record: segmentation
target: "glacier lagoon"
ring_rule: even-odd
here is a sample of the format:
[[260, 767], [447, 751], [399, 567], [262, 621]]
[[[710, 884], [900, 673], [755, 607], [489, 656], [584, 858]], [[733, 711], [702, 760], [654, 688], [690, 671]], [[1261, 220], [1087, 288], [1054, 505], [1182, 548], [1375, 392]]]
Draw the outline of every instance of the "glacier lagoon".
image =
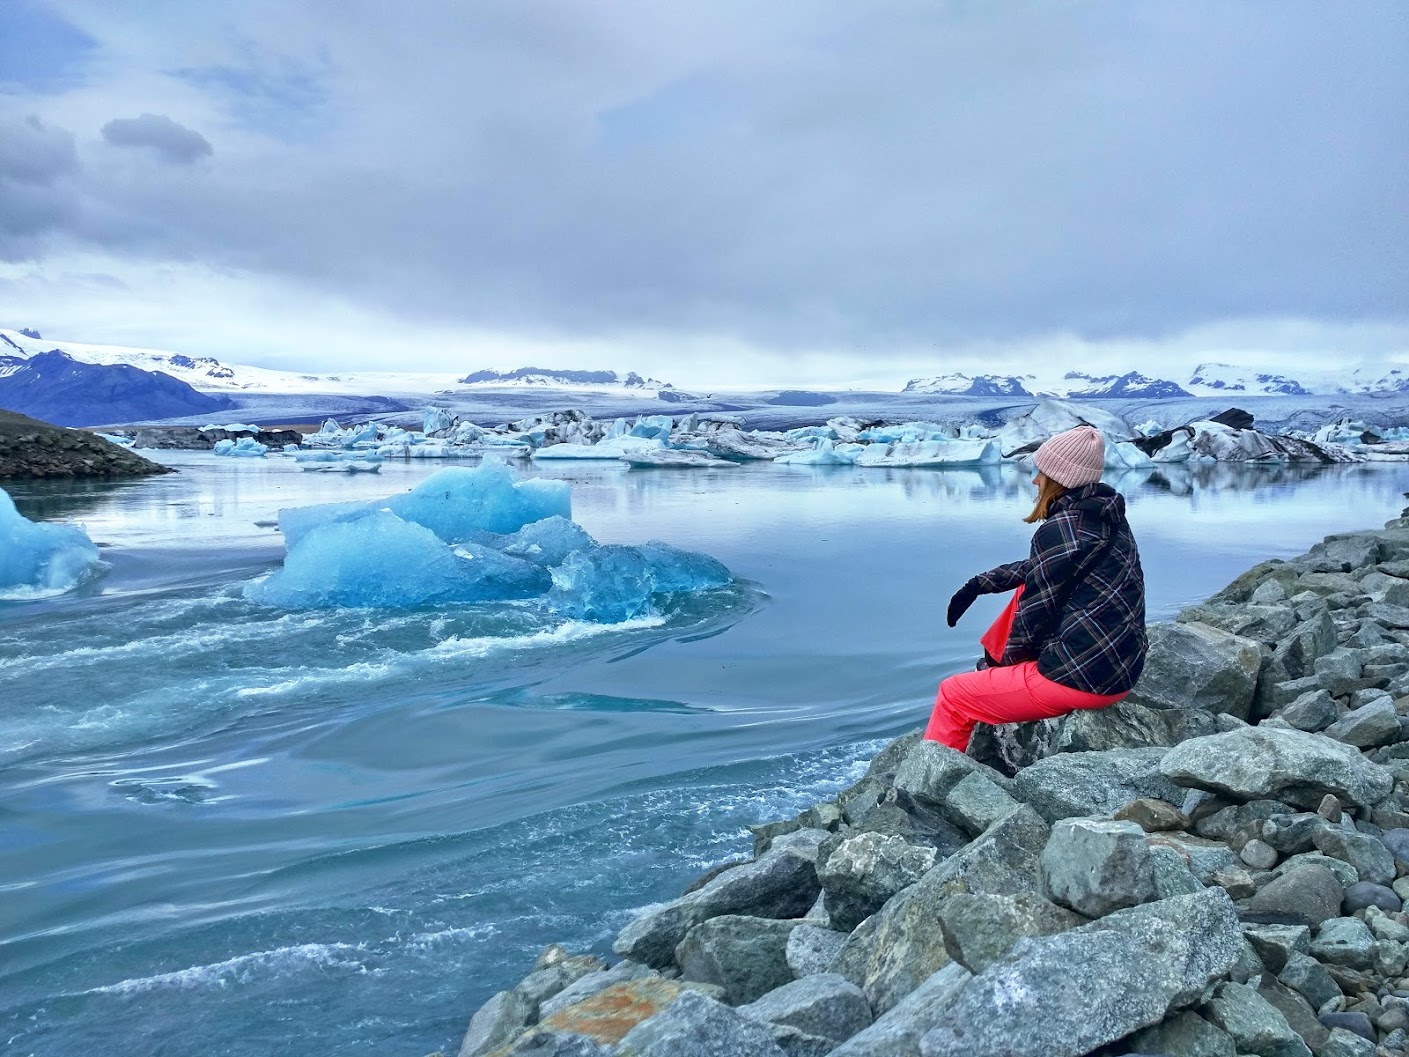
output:
[[[470, 1013], [553, 940], [601, 951], [637, 905], [673, 896], [706, 867], [748, 850], [747, 824], [787, 815], [854, 780], [879, 742], [923, 722], [939, 676], [968, 665], [997, 599], [982, 600], [957, 630], [942, 624], [948, 594], [970, 573], [1025, 553], [1032, 488], [1012, 466], [940, 471], [758, 465], [725, 470], [642, 471], [611, 464], [533, 465], [526, 473], [572, 485], [572, 517], [603, 544], [628, 546], [654, 539], [722, 561], [738, 579], [647, 616], [611, 624], [501, 602], [404, 610], [271, 608], [245, 599], [245, 588], [278, 567], [285, 548], [275, 526], [280, 508], [381, 498], [410, 488], [439, 468], [388, 460], [380, 475], [303, 475], [292, 459], [162, 455], [184, 472], [141, 482], [13, 485], [21, 514], [81, 521], [111, 568], [63, 597], [0, 605], [0, 833], [0, 1036], [14, 1053], [296, 1054], [315, 1046], [354, 1053], [454, 1051]], [[1309, 469], [1216, 466], [1121, 475], [1146, 567], [1152, 621], [1206, 596], [1259, 559], [1299, 552], [1328, 532], [1380, 524], [1401, 510], [1409, 467], [1379, 464]]]

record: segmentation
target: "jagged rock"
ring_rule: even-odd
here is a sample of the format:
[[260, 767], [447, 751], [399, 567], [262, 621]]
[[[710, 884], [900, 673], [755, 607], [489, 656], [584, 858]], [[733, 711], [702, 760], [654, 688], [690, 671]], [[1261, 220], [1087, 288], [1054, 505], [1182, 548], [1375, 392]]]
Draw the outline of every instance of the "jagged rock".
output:
[[1265, 966], [1274, 974], [1278, 974], [1285, 968], [1287, 961], [1293, 953], [1308, 953], [1310, 944], [1310, 930], [1304, 925], [1250, 924], [1244, 926], [1244, 934]]
[[1307, 556], [1307, 563], [1314, 572], [1351, 572], [1376, 564], [1379, 557], [1380, 543], [1378, 534], [1374, 532], [1355, 532], [1329, 535], [1320, 543], [1313, 546]]
[[790, 1026], [773, 1024], [765, 1024], [775, 1043], [787, 1057], [827, 1057], [835, 1045], [835, 1040], [808, 1034]]
[[1201, 623], [1156, 623], [1148, 626], [1149, 651], [1144, 669], [1128, 700], [1133, 703], [1158, 708], [1198, 709], [1213, 713], [1227, 713], [1244, 720], [1249, 716], [1261, 662], [1261, 651], [1258, 643]]
[[982, 773], [974, 772], [961, 779], [949, 793], [946, 802], [946, 812], [950, 819], [963, 828], [972, 836], [978, 836], [990, 826], [1018, 809], [1019, 805], [1007, 792]]
[[1322, 1014], [1320, 1019], [1325, 1026], [1334, 1031], [1338, 1029], [1352, 1033], [1374, 1044], [1376, 1037], [1376, 1033], [1368, 1015], [1363, 1012], [1351, 1011]]
[[1375, 1044], [1348, 1030], [1338, 1027], [1329, 1030], [1328, 1039], [1316, 1057], [1376, 1057], [1377, 1051]]
[[1409, 829], [1399, 828], [1401, 829], [1390, 829], [1383, 833], [1381, 841], [1394, 857], [1397, 863], [1409, 866]]
[[687, 991], [662, 1012], [638, 1024], [621, 1041], [616, 1057], [785, 1057], [766, 1027], [741, 1016], [734, 1010], [703, 995]]
[[793, 1027], [807, 1034], [829, 1039], [834, 1047], [872, 1024], [871, 1010], [864, 993], [852, 983], [839, 975], [823, 973], [792, 982], [766, 994], [755, 1001], [737, 1008], [737, 1012], [748, 1019]]
[[[1280, 640], [1264, 670], [1259, 684], [1258, 699], [1258, 713], [1265, 715], [1272, 711], [1269, 691], [1274, 685], [1313, 676], [1315, 659], [1330, 653], [1337, 645], [1337, 633], [1335, 625], [1328, 612], [1323, 609], [1304, 620]], [[1315, 689], [1314, 684], [1303, 689]]]
[[1153, 833], [1184, 829], [1190, 821], [1177, 809], [1164, 801], [1150, 798], [1141, 798], [1127, 804], [1115, 812], [1113, 816], [1117, 821], [1130, 821], [1135, 823], [1148, 833]]
[[1143, 830], [1136, 823], [1087, 819], [1066, 819], [1055, 823], [1041, 858], [1044, 891], [1053, 901], [1089, 917], [1100, 917], [1117, 909], [1137, 905], [1155, 898], [1153, 866]]
[[1311, 1057], [1311, 1051], [1289, 1025], [1282, 1013], [1251, 988], [1245, 985], [1229, 982], [1218, 986], [1210, 1000], [1200, 1009], [1208, 1020], [1233, 1038], [1240, 1052], [1260, 1054], [1264, 1057]]
[[832, 922], [837, 928], [848, 932], [898, 892], [919, 880], [936, 862], [937, 854], [934, 848], [913, 845], [898, 837], [868, 832], [843, 840], [828, 856], [818, 874]]
[[1400, 720], [1392, 700], [1384, 697], [1350, 712], [1322, 731], [1323, 735], [1362, 749], [1371, 748], [1400, 740]]
[[898, 766], [893, 783], [894, 787], [921, 804], [942, 807], [950, 791], [967, 775], [983, 770], [982, 765], [969, 757], [937, 742], [924, 740], [912, 746]]
[[472, 1016], [457, 1057], [478, 1057], [509, 1042], [530, 1025], [533, 1012], [527, 999], [510, 991], [502, 991], [495, 994]]
[[1260, 974], [1257, 986], [1258, 994], [1281, 1013], [1293, 1031], [1315, 1052], [1319, 1052], [1326, 1041], [1329, 1033], [1317, 1018], [1317, 1013], [1301, 995], [1268, 974]]
[[1342, 997], [1341, 989], [1323, 966], [1307, 953], [1293, 952], [1288, 957], [1286, 965], [1278, 975], [1278, 980], [1304, 997], [1313, 1008], [1320, 1009], [1328, 1003]]
[[859, 926], [846, 941], [832, 968], [863, 988], [878, 1015], [890, 1009], [949, 960], [939, 922], [938, 908], [948, 896], [961, 893], [1010, 895], [1022, 892], [1036, 892], [1039, 885], [1038, 856], [1048, 837], [1047, 824], [1026, 805], [994, 825], [971, 844], [931, 870], [920, 881], [891, 899], [881, 910]]
[[1294, 869], [1268, 883], [1253, 896], [1248, 905], [1249, 912], [1279, 916], [1288, 922], [1317, 926], [1325, 920], [1339, 916], [1344, 889], [1333, 873], [1324, 866], [1309, 865]]
[[635, 962], [623, 961], [612, 967], [585, 974], [556, 994], [543, 1001], [539, 1008], [539, 1019], [546, 1019], [558, 1011], [590, 997], [611, 986], [655, 975], [648, 967]]
[[966, 753], [974, 760], [1009, 778], [1057, 751], [1057, 744], [1066, 716], [1038, 721], [997, 725], [977, 724]]
[[874, 1023], [832, 1052], [828, 1057], [916, 1057], [919, 1051], [919, 1039], [934, 1025], [972, 976], [961, 964], [950, 963], [928, 978], [898, 1004], [876, 1019]]
[[1222, 891], [1211, 890], [1116, 912], [1092, 924], [1055, 935], [1020, 940], [1006, 956], [969, 981], [920, 1042], [923, 1057], [945, 1057], [960, 1053], [973, 1057], [1039, 1053], [1047, 1057], [1076, 1057], [1163, 1020], [1170, 1009], [1194, 1001], [1209, 983], [1231, 970], [1243, 943], [1232, 904]]
[[847, 934], [829, 929], [808, 925], [798, 925], [789, 935], [785, 951], [785, 958], [795, 977], [800, 978], [828, 971], [847, 938]]
[[[1059, 752], [1079, 752], [1175, 745], [1190, 738], [1217, 733], [1224, 729], [1218, 716], [1198, 708], [1157, 708], [1126, 700], [1101, 709], [1079, 710], [1061, 719], [1055, 749]], [[1222, 722], [1235, 723], [1231, 717], [1223, 717]]]
[[808, 912], [820, 890], [813, 861], [780, 848], [754, 862], [731, 869], [697, 891], [666, 904], [646, 909], [622, 930], [612, 948], [617, 954], [658, 968], [672, 964], [675, 949], [690, 928], [713, 917], [734, 913], [757, 917], [796, 918]]
[[939, 921], [946, 948], [951, 958], [976, 974], [1005, 954], [1020, 937], [1049, 935], [1082, 925], [1086, 919], [1037, 895], [1025, 893], [1014, 896], [957, 894], [949, 897], [939, 906]]
[[1328, 919], [1320, 927], [1316, 936], [1312, 941], [1309, 953], [1317, 960], [1328, 965], [1339, 965], [1354, 969], [1369, 969], [1373, 963], [1375, 948], [1375, 939], [1369, 928], [1360, 920], [1352, 917]]
[[1288, 596], [1276, 581], [1266, 581], [1263, 586], [1276, 586], [1281, 594], [1275, 603], [1270, 601], [1271, 593], [1264, 595], [1261, 602], [1255, 597], [1247, 604], [1221, 605], [1208, 604], [1189, 607], [1179, 613], [1176, 619], [1181, 623], [1201, 623], [1236, 636], [1271, 645], [1277, 643], [1299, 623], [1295, 611], [1280, 603]]
[[1049, 821], [1079, 816], [1108, 815], [1134, 800], [1144, 797], [1156, 797], [1172, 804], [1182, 802], [1183, 792], [1160, 772], [1160, 763], [1168, 750], [1161, 748], [1141, 748], [1092, 753], [1061, 753], [1039, 761], [1018, 774], [1013, 783], [1013, 796], [1028, 804]]
[[1278, 710], [1275, 715], [1295, 728], [1307, 732], [1319, 732], [1334, 723], [1340, 716], [1335, 700], [1326, 689], [1317, 689], [1301, 695], [1291, 703]]
[[529, 1024], [535, 1023], [541, 1015], [541, 1005], [584, 977], [605, 969], [605, 963], [593, 956], [572, 956], [556, 945], [547, 949], [538, 959], [535, 970], [522, 980], [513, 990], [514, 996], [523, 1002], [529, 1012]]
[[1191, 871], [1187, 857], [1172, 847], [1165, 845], [1152, 845], [1150, 850], [1156, 898], [1164, 899], [1179, 895], [1193, 894], [1203, 889], [1204, 885]]
[[668, 1007], [686, 992], [697, 993], [716, 999], [723, 993], [714, 985], [671, 980], [654, 975], [612, 984], [541, 1019], [537, 1027], [542, 1030], [585, 1036], [605, 1045], [615, 1045], [637, 1025]]
[[750, 1002], [794, 979], [786, 958], [787, 939], [797, 922], [735, 915], [721, 915], [691, 928], [676, 950], [675, 960], [680, 965], [684, 979], [714, 984], [723, 988], [724, 1001], [732, 1005]]
[[1238, 799], [1270, 798], [1313, 809], [1327, 792], [1346, 802], [1369, 807], [1389, 794], [1393, 783], [1388, 771], [1366, 760], [1357, 750], [1316, 735], [1295, 730], [1248, 727], [1203, 738], [1195, 738], [1169, 750], [1159, 767], [1164, 776], [1182, 785], [1210, 790]]
[[1155, 1026], [1141, 1030], [1132, 1037], [1131, 1044], [1140, 1052], [1154, 1054], [1176, 1054], [1182, 1057], [1236, 1057], [1236, 1047], [1232, 1037], [1191, 1011], [1182, 1011]]
[[1347, 862], [1355, 868], [1359, 880], [1387, 886], [1394, 881], [1396, 873], [1394, 857], [1380, 842], [1371, 836], [1328, 824], [1315, 832], [1314, 844], [1322, 854]]
[[1187, 863], [1193, 875], [1204, 884], [1213, 883], [1216, 875], [1221, 872], [1240, 869], [1240, 861], [1232, 850], [1220, 841], [1208, 840], [1177, 832], [1169, 832], [1149, 837], [1150, 846], [1164, 846], [1174, 849]]

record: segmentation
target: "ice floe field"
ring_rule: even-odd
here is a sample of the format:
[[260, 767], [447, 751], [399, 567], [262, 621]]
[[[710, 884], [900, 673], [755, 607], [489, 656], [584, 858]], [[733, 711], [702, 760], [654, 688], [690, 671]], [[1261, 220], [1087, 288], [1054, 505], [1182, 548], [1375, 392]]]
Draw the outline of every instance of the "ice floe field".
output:
[[[15, 484], [13, 516], [45, 522], [38, 547], [77, 547], [59, 585], [0, 603], [0, 815], [0, 1038], [14, 1054], [135, 1053], [164, 1054], [423, 1053], [456, 1045], [469, 1011], [514, 978], [542, 944], [566, 939], [599, 951], [636, 906], [674, 895], [703, 869], [748, 848], [747, 824], [786, 815], [851, 782], [879, 742], [923, 721], [938, 678], [970, 663], [990, 599], [953, 631], [942, 623], [949, 592], [972, 572], [1025, 554], [1032, 489], [1022, 466], [982, 461], [951, 469], [772, 462], [666, 471], [634, 469], [620, 460], [542, 459], [484, 471], [479, 459], [386, 458], [374, 473], [310, 473], [292, 456], [159, 452], [182, 473], [130, 483]], [[1299, 552], [1328, 532], [1380, 524], [1403, 507], [1409, 469], [1402, 463], [1252, 466], [1199, 462], [1111, 469], [1108, 479], [1127, 494], [1149, 581], [1152, 620], [1206, 596], [1258, 559]], [[473, 492], [481, 520], [447, 516]], [[94, 550], [61, 526], [81, 524]]]

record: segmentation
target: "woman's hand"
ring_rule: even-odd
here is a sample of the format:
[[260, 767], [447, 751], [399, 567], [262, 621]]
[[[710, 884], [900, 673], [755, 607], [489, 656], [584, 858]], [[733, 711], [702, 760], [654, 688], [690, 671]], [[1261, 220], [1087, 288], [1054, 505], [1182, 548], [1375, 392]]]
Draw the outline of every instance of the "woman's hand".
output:
[[972, 578], [964, 584], [952, 597], [949, 603], [947, 613], [947, 623], [950, 628], [955, 627], [958, 621], [980, 594], [978, 586]]

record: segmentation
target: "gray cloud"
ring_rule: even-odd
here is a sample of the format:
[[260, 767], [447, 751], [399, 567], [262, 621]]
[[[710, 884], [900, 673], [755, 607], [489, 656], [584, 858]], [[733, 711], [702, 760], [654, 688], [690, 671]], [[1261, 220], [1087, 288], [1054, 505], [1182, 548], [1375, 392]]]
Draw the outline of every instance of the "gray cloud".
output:
[[76, 195], [68, 182], [78, 166], [73, 135], [63, 130], [48, 126], [35, 116], [0, 121], [0, 260], [13, 261], [33, 258], [42, 252], [44, 235], [73, 221], [76, 208]]
[[190, 164], [213, 153], [213, 148], [204, 136], [164, 115], [145, 113], [137, 117], [113, 119], [102, 127], [102, 135], [107, 142], [116, 146], [130, 148], [150, 148], [166, 161], [183, 164]]
[[[777, 350], [856, 348], [867, 352], [1064, 333], [1090, 339], [1159, 338], [1222, 320], [1281, 316], [1331, 322], [1406, 321], [1409, 178], [1402, 160], [1409, 118], [1409, 8], [1394, 4], [1130, 5], [1118, 0], [1077, 5], [851, 3], [670, 5], [489, 2], [455, 10], [349, 0], [327, 21], [273, 5], [250, 15], [238, 4], [199, 26], [238, 25], [246, 35], [214, 81], [165, 56], [187, 52], [190, 43], [154, 19], [148, 62], [237, 117], [241, 131], [198, 182], [179, 171], [93, 173], [80, 237], [121, 253], [234, 267], [312, 286], [408, 319], [536, 335], [711, 334]], [[111, 129], [188, 161], [210, 151], [203, 136], [147, 114]], [[288, 69], [308, 70], [308, 91], [288, 91]]]

